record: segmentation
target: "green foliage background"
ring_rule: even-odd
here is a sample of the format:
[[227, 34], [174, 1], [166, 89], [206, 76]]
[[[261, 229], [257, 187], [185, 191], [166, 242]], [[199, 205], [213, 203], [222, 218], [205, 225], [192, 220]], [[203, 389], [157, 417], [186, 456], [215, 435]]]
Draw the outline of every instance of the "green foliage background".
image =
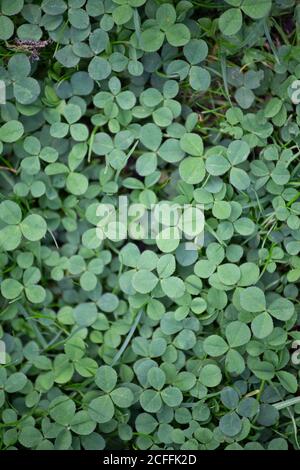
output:
[[[0, 106], [0, 320], [0, 338], [6, 345], [6, 364], [0, 365], [0, 449], [109, 449], [274, 450], [299, 449], [298, 432], [300, 419], [299, 368], [293, 345], [299, 339], [300, 215], [300, 105], [292, 102], [293, 82], [300, 77], [300, 7], [295, 0], [203, 0], [195, 1], [131, 0], [0, 0], [0, 78], [6, 84], [6, 103]], [[164, 200], [205, 206], [205, 244], [200, 250], [188, 251], [180, 241], [131, 240], [115, 242], [96, 238], [97, 206], [100, 202], [116, 205], [120, 195], [148, 206]]]

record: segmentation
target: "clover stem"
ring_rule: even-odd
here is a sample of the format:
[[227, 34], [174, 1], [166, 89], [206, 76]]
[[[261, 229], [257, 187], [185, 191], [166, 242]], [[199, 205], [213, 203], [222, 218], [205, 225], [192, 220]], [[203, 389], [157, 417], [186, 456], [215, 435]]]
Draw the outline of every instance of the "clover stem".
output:
[[92, 161], [91, 160], [91, 157], [92, 151], [95, 135], [96, 133], [99, 128], [99, 126], [95, 126], [91, 133], [91, 135], [88, 144], [88, 162]]
[[111, 366], [114, 366], [118, 361], [121, 357], [123, 353], [126, 349], [138, 325], [142, 315], [143, 311], [142, 308], [137, 315], [133, 324], [126, 338], [121, 347], [117, 353], [114, 357], [112, 361]]
[[19, 304], [18, 307], [20, 311], [25, 318], [28, 322], [34, 331], [36, 335], [36, 337], [40, 344], [43, 348], [47, 348], [47, 342], [38, 327], [36, 323], [33, 321], [32, 320], [23, 306]]
[[259, 401], [263, 392], [265, 384], [265, 380], [262, 380], [259, 390], [258, 394], [257, 395], [257, 401]]

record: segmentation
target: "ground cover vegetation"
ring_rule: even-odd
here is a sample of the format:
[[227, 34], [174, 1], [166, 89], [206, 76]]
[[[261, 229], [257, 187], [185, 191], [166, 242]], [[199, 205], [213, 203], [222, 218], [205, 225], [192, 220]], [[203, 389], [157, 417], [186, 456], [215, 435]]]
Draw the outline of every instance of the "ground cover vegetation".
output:
[[[296, 0], [42, 0], [0, 0], [0, 73], [2, 100], [0, 108], [0, 338], [7, 354], [0, 368], [0, 450], [105, 449], [274, 450], [299, 449], [300, 399], [298, 395], [299, 372], [300, 186], [300, 42], [300, 6]], [[205, 224], [204, 245], [196, 250], [187, 250], [184, 241], [151, 239], [101, 240], [96, 233], [98, 203], [117, 204], [120, 194], [147, 207], [162, 201], [204, 206]]]

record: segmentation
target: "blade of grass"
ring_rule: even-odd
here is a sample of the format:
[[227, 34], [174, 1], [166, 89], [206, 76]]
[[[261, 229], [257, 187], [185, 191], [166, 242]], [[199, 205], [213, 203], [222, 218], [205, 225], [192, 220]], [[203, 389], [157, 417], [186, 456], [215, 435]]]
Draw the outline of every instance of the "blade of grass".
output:
[[114, 366], [118, 361], [119, 360], [126, 349], [137, 327], [142, 315], [143, 311], [142, 308], [137, 315], [133, 324], [127, 335], [125, 340], [116, 355], [115, 355], [111, 364], [111, 366]]

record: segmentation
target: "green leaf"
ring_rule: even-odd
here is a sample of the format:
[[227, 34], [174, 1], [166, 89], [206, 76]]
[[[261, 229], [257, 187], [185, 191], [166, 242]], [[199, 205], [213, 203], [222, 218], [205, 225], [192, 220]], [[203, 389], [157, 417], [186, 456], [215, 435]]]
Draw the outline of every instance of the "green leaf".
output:
[[82, 9], [78, 8], [70, 8], [68, 12], [68, 16], [70, 23], [74, 28], [81, 29], [86, 29], [89, 25], [89, 17], [86, 11]]
[[166, 36], [167, 40], [172, 46], [177, 47], [183, 46], [187, 44], [189, 41], [191, 36], [190, 33], [189, 29], [183, 24], [172, 24], [166, 31]]
[[210, 86], [211, 82], [211, 78], [210, 74], [205, 68], [198, 66], [192, 66], [190, 70], [189, 78], [189, 82], [193, 90], [201, 92], [204, 92], [208, 90]]
[[24, 447], [29, 448], [34, 448], [41, 442], [43, 438], [42, 434], [39, 430], [32, 426], [28, 425], [27, 425], [22, 428], [18, 437], [19, 441]]
[[218, 366], [211, 364], [207, 364], [201, 369], [199, 377], [200, 382], [207, 387], [215, 387], [220, 384], [220, 383], [222, 379], [222, 374], [220, 369]]
[[13, 86], [14, 94], [15, 97], [18, 102], [24, 105], [28, 105], [36, 101], [39, 96], [41, 90], [38, 81], [30, 77], [26, 77], [19, 81], [15, 82]]
[[11, 374], [8, 378], [5, 384], [5, 391], [8, 393], [15, 393], [23, 389], [25, 386], [27, 382], [27, 378], [24, 373], [20, 372], [16, 372], [16, 373]]
[[130, 5], [122, 5], [113, 10], [112, 15], [114, 21], [117, 25], [121, 25], [127, 23], [131, 18], [133, 14], [133, 11]]
[[183, 151], [192, 156], [202, 156], [203, 154], [203, 143], [202, 139], [199, 135], [192, 133], [185, 133], [181, 139], [180, 141], [180, 145]]
[[221, 431], [227, 436], [232, 437], [237, 435], [242, 429], [242, 422], [236, 412], [230, 412], [221, 417], [219, 425]]
[[139, 292], [143, 294], [145, 294], [151, 292], [155, 287], [158, 281], [158, 278], [150, 271], [144, 270], [142, 269], [134, 274], [132, 281], [133, 287]]
[[176, 266], [176, 262], [174, 256], [170, 254], [167, 254], [160, 257], [157, 264], [157, 271], [160, 278], [167, 278], [173, 274], [175, 270]]
[[74, 318], [77, 324], [81, 326], [90, 326], [96, 321], [98, 314], [97, 308], [95, 304], [90, 302], [85, 302], [76, 306], [73, 312]]
[[91, 78], [95, 80], [104, 80], [108, 78], [111, 73], [111, 66], [109, 62], [105, 59], [101, 57], [94, 57], [89, 64], [88, 68], [88, 72]]
[[240, 397], [236, 390], [233, 388], [228, 386], [223, 389], [220, 396], [222, 403], [226, 408], [234, 410], [238, 406]]
[[264, 312], [256, 316], [254, 320], [252, 321], [251, 326], [253, 333], [257, 338], [262, 339], [267, 337], [273, 330], [273, 322], [272, 318], [268, 313]]
[[5, 279], [1, 284], [1, 293], [6, 299], [11, 300], [16, 299], [21, 293], [23, 289], [23, 286], [19, 282], [14, 279]]
[[236, 140], [236, 141], [231, 142], [228, 147], [227, 154], [228, 159], [232, 165], [236, 165], [241, 163], [245, 161], [250, 153], [250, 149], [248, 143], [244, 141], [240, 140]]
[[166, 376], [164, 372], [160, 368], [156, 367], [152, 367], [148, 372], [147, 377], [148, 381], [151, 386], [152, 387], [157, 390], [161, 390], [162, 389], [164, 385], [166, 380]]
[[22, 136], [24, 132], [24, 127], [19, 121], [13, 120], [10, 121], [1, 126], [0, 131], [0, 140], [6, 143], [11, 143], [15, 142], [22, 137]]
[[8, 66], [7, 67], [10, 75], [15, 81], [19, 81], [21, 79], [26, 77], [30, 74], [31, 68], [30, 60], [29, 59], [25, 54], [21, 53], [17, 53], [10, 58], [8, 62]]
[[115, 405], [121, 408], [126, 408], [128, 409], [132, 404], [134, 400], [134, 397], [132, 392], [129, 388], [125, 387], [120, 387], [113, 390], [110, 394], [110, 396]]
[[140, 45], [142, 49], [146, 52], [154, 52], [158, 50], [162, 46], [164, 39], [164, 33], [162, 32], [157, 28], [152, 27], [147, 29], [141, 33], [140, 40]]
[[[232, 209], [230, 203], [226, 201], [215, 201], [212, 210], [213, 215], [218, 219], [226, 219], [230, 217], [231, 211]], [[224, 275], [223, 277], [222, 272], [227, 270], [225, 268], [220, 271], [219, 279], [220, 278], [220, 274], [223, 279], [224, 279]], [[237, 272], [233, 272], [231, 278], [233, 279], [237, 276]], [[233, 267], [236, 268], [236, 266]]]
[[97, 370], [97, 362], [92, 359], [88, 357], [84, 357], [76, 362], [75, 364], [75, 368], [79, 375], [80, 375], [85, 378], [94, 377], [95, 374]]
[[193, 312], [197, 314], [200, 314], [206, 311], [207, 307], [207, 303], [204, 298], [198, 297], [194, 297], [193, 299], [190, 307]]
[[101, 52], [105, 50], [109, 42], [109, 37], [106, 31], [105, 31], [101, 29], [97, 28], [89, 35], [89, 44], [92, 50], [95, 54], [99, 54]]
[[255, 226], [254, 222], [250, 219], [243, 217], [241, 217], [241, 218], [234, 222], [234, 224], [233, 224], [236, 231], [238, 233], [243, 236], [248, 236], [252, 234], [255, 230]]
[[237, 7], [239, 7], [242, 3], [243, 0], [225, 0], [227, 4]]
[[172, 386], [168, 386], [161, 392], [161, 396], [164, 403], [170, 407], [178, 407], [181, 403], [183, 399], [183, 396], [181, 391], [176, 387]]
[[217, 335], [212, 335], [207, 338], [204, 341], [203, 345], [204, 351], [208, 354], [213, 357], [217, 357], [222, 355], [226, 353], [228, 350], [228, 346], [226, 342], [225, 342], [223, 338]]
[[14, 225], [10, 225], [0, 230], [0, 247], [5, 251], [12, 251], [16, 249], [19, 245], [21, 241], [22, 235], [21, 231], [19, 226]]
[[237, 410], [239, 415], [245, 417], [249, 418], [253, 418], [259, 411], [260, 406], [259, 405], [258, 401], [254, 398], [250, 397], [244, 397], [240, 402]]
[[93, 152], [97, 154], [98, 155], [106, 155], [112, 151], [113, 149], [113, 143], [111, 137], [107, 134], [100, 132], [101, 133], [96, 133], [94, 138], [93, 145]]
[[51, 1], [51, 2], [46, 0], [42, 2], [42, 8], [44, 12], [50, 15], [60, 15], [65, 12], [65, 11], [67, 8], [67, 6], [64, 0], [55, 0]]
[[259, 359], [250, 357], [248, 360], [248, 366], [257, 377], [262, 380], [271, 380], [274, 376], [275, 372], [273, 364], [267, 361], [260, 361]]
[[32, 286], [25, 287], [25, 292], [26, 296], [30, 302], [35, 303], [41, 303], [45, 300], [46, 296], [46, 292], [44, 288], [42, 286], [36, 285], [30, 285]]
[[88, 406], [88, 412], [91, 419], [96, 422], [101, 424], [106, 423], [112, 419], [114, 415], [114, 407], [113, 403], [111, 399], [108, 395], [104, 395], [99, 397], [92, 400]]
[[109, 366], [101, 366], [97, 371], [95, 378], [95, 382], [98, 387], [102, 390], [107, 393], [112, 391], [116, 385], [117, 381], [117, 374], [115, 370], [111, 367]]
[[265, 0], [262, 2], [258, 2], [254, 0], [243, 0], [241, 7], [244, 13], [253, 19], [259, 19], [264, 17], [268, 14], [270, 10], [272, 5], [272, 1], [270, 0]]
[[171, 298], [176, 298], [180, 297], [184, 294], [185, 288], [184, 282], [179, 278], [174, 276], [172, 276], [161, 280], [161, 286], [164, 293]]
[[66, 183], [67, 188], [70, 193], [78, 196], [83, 194], [87, 191], [88, 187], [88, 180], [85, 175], [83, 175], [79, 173], [74, 172], [70, 172], [67, 178]]
[[75, 67], [78, 63], [80, 59], [73, 51], [72, 45], [68, 45], [61, 48], [56, 52], [55, 57], [63, 66], [68, 68]]
[[225, 362], [225, 366], [227, 371], [234, 376], [239, 375], [243, 373], [245, 369], [245, 362], [242, 355], [237, 351], [233, 349], [230, 349], [226, 355]]
[[12, 224], [19, 224], [21, 221], [22, 217], [22, 213], [20, 208], [19, 205], [12, 201], [8, 200], [6, 200], [0, 204], [0, 219], [7, 224], [11, 225]]
[[241, 29], [243, 21], [242, 14], [239, 8], [231, 8], [227, 10], [220, 16], [219, 21], [219, 27], [222, 33], [228, 36], [230, 36], [234, 35]]
[[204, 161], [200, 158], [190, 157], [186, 157], [180, 164], [179, 168], [179, 172], [181, 177], [186, 183], [191, 184], [197, 184], [204, 180], [205, 174], [205, 166]]
[[3, 15], [1, 15], [0, 18], [0, 39], [3, 40], [7, 40], [13, 35], [14, 29], [14, 25], [13, 21], [9, 18]]
[[194, 332], [190, 330], [186, 329], [182, 329], [176, 337], [174, 341], [174, 346], [179, 349], [183, 350], [187, 350], [192, 348], [195, 346], [196, 342], [196, 337]]
[[244, 170], [237, 168], [232, 168], [230, 172], [230, 183], [237, 189], [241, 191], [243, 191], [247, 189], [250, 185], [250, 179], [248, 175]]
[[61, 395], [63, 396], [59, 396], [50, 402], [49, 408], [49, 412], [52, 419], [59, 424], [66, 426], [70, 424], [73, 419], [75, 415], [76, 407], [74, 401], [65, 395]]
[[216, 267], [216, 265], [213, 261], [209, 260], [201, 260], [196, 263], [194, 268], [195, 274], [201, 278], [209, 278], [211, 274], [215, 271]]
[[84, 342], [81, 338], [77, 337], [71, 337], [65, 344], [64, 349], [67, 356], [72, 360], [78, 360], [84, 356], [85, 350], [85, 346]]
[[245, 263], [244, 263], [240, 266], [241, 276], [241, 277], [239, 281], [239, 286], [248, 286], [252, 284], [256, 284], [259, 278], [260, 272], [258, 267], [255, 263], [249, 262]]
[[45, 236], [47, 229], [47, 225], [45, 221], [40, 215], [36, 214], [30, 214], [32, 215], [28, 215], [21, 223], [20, 226], [23, 236], [27, 239], [31, 241], [37, 241], [41, 239]]
[[227, 325], [225, 332], [226, 337], [229, 344], [232, 348], [243, 346], [241, 345], [247, 344], [250, 340], [251, 336], [251, 332], [248, 326], [240, 321], [237, 320], [232, 322]]
[[54, 379], [56, 383], [63, 384], [68, 382], [72, 377], [74, 372], [74, 368], [73, 366], [69, 361], [69, 360], [66, 355], [62, 354], [55, 356], [53, 368], [54, 374]]
[[207, 57], [208, 51], [208, 47], [206, 42], [202, 39], [191, 39], [184, 47], [183, 51], [186, 58], [190, 64], [195, 65], [201, 62]]
[[279, 297], [276, 299], [269, 305], [268, 310], [271, 315], [275, 318], [282, 321], [287, 321], [291, 319], [294, 314], [295, 308], [292, 302], [289, 300], [282, 297]]
[[93, 432], [96, 427], [96, 422], [90, 418], [90, 417], [87, 411], [83, 410], [81, 410], [76, 413], [70, 423], [70, 427], [73, 432], [81, 436], [84, 436], [89, 435]]
[[217, 272], [218, 276], [220, 280], [223, 284], [231, 286], [238, 283], [239, 279], [240, 279], [241, 273], [239, 267], [235, 265], [230, 263], [226, 263], [219, 266], [218, 265]]
[[261, 312], [266, 309], [266, 303], [265, 296], [263, 292], [260, 288], [256, 287], [249, 287], [245, 289], [243, 289], [240, 293], [240, 302], [243, 309], [249, 312]]
[[170, 4], [166, 3], [167, 4], [160, 5], [157, 10], [156, 13], [156, 18], [157, 22], [159, 25], [160, 29], [166, 31], [169, 27], [175, 23], [176, 19], [176, 11], [174, 7]]
[[134, 94], [131, 91], [127, 90], [129, 91], [124, 91], [118, 94], [116, 98], [116, 100], [119, 106], [124, 110], [128, 110], [133, 108], [136, 102], [136, 98]]
[[70, 132], [71, 136], [75, 141], [79, 142], [83, 142], [87, 140], [89, 135], [89, 131], [87, 126], [83, 124], [77, 123], [76, 124], [72, 124], [70, 127]]
[[289, 372], [283, 370], [277, 372], [276, 375], [278, 378], [282, 386], [290, 393], [296, 393], [298, 389], [298, 383], [297, 379], [294, 375]]
[[159, 392], [152, 390], [146, 390], [141, 393], [140, 398], [140, 403], [143, 409], [144, 410], [150, 413], [155, 413], [159, 411], [162, 405], [162, 401]]
[[159, 147], [161, 143], [162, 139], [162, 133], [159, 127], [152, 123], [149, 123], [143, 126], [142, 127], [140, 133], [140, 140], [143, 145], [148, 149], [154, 151], [156, 151]]
[[153, 117], [154, 123], [160, 127], [166, 127], [170, 125], [172, 123], [173, 119], [173, 114], [171, 110], [167, 107], [163, 106], [154, 111], [153, 113]]
[[222, 175], [227, 172], [230, 168], [230, 164], [226, 158], [220, 155], [211, 155], [213, 156], [209, 156], [206, 160], [206, 169], [210, 174], [214, 176], [218, 176]]

